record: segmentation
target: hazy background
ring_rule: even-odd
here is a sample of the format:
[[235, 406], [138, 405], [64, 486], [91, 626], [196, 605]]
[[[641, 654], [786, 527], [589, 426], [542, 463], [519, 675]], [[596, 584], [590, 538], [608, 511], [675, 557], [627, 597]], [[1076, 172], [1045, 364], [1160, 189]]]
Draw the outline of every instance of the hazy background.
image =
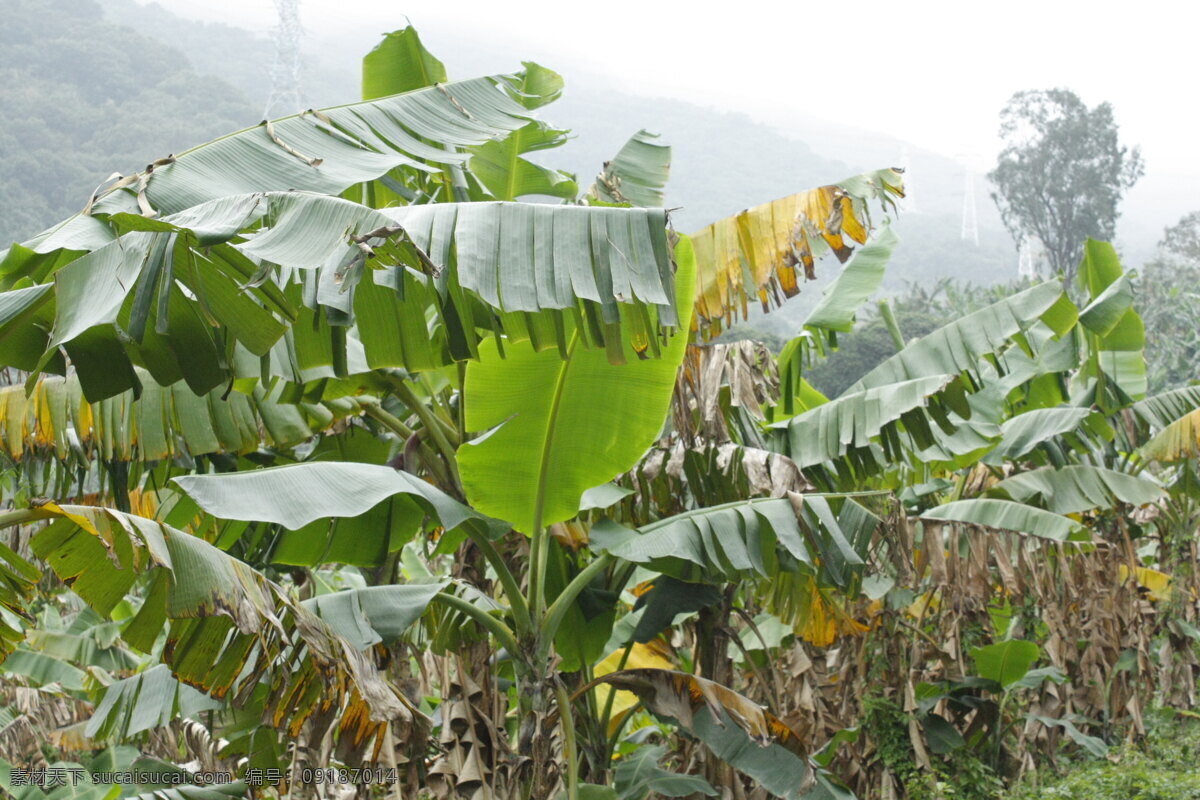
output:
[[[1181, 86], [1194, 71], [1193, 38], [1200, 13], [1179, 4], [889, 2], [688, 4], [635, 2], [502, 4], [478, 1], [405, 3], [389, 0], [303, 0], [304, 104], [331, 105], [359, 98], [359, 61], [384, 32], [412, 23], [456, 78], [508, 71], [531, 59], [564, 73], [568, 93], [541, 115], [578, 135], [545, 161], [578, 174], [584, 185], [639, 127], [660, 133], [675, 147], [668, 201], [680, 230], [689, 231], [741, 208], [868, 169], [907, 165], [911, 198], [897, 226], [903, 241], [889, 269], [888, 289], [950, 276], [982, 284], [1016, 278], [1016, 253], [990, 198], [983, 174], [995, 163], [999, 111], [1013, 91], [1069, 87], [1090, 105], [1111, 101], [1124, 143], [1140, 145], [1147, 172], [1123, 203], [1117, 244], [1130, 267], [1151, 258], [1164, 227], [1200, 206], [1200, 163], [1194, 142], [1200, 114]], [[0, 108], [8, 122], [0, 132], [0, 239], [20, 241], [82, 206], [92, 188], [113, 171], [130, 172], [153, 159], [260, 120], [269, 89], [276, 11], [272, 0], [0, 0]], [[981, 245], [960, 239], [966, 172], [973, 173]]]

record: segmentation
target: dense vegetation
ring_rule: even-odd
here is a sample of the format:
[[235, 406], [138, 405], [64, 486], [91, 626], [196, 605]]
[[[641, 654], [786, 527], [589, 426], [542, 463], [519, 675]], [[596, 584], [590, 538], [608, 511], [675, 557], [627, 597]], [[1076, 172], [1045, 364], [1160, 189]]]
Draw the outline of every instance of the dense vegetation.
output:
[[[364, 60], [364, 101], [249, 127], [105, 184], [83, 212], [0, 257], [0, 366], [20, 380], [0, 391], [3, 511], [0, 515], [0, 786], [19, 800], [58, 799], [19, 771], [61, 765], [81, 777], [70, 797], [213, 800], [257, 794], [636, 799], [656, 796], [991, 798], [1047, 775], [1058, 761], [1128, 757], [1157, 707], [1192, 711], [1197, 672], [1198, 389], [1151, 392], [1141, 295], [1110, 244], [1087, 239], [1074, 284], [1049, 280], [982, 293], [950, 286], [880, 308], [892, 355], [860, 351], [863, 370], [850, 383], [822, 373], [886, 281], [903, 176], [885, 168], [787, 196], [678, 235], [663, 208], [674, 154], [663, 140], [637, 132], [588, 181], [548, 165], [567, 134], [549, 123], [563, 79], [532, 61], [515, 74], [456, 81], [410, 28], [391, 34]], [[813, 273], [835, 274], [777, 354], [758, 342], [717, 339], [757, 307], [769, 315]], [[187, 785], [200, 771], [231, 776], [219, 789]], [[934, 307], [949, 320], [921, 336]]]
[[125, 27], [106, 22], [100, 6], [90, 0], [4, 0], [0, 8], [5, 23], [0, 30], [0, 105], [8, 122], [0, 133], [0, 158], [6, 166], [0, 179], [0, 241], [6, 245], [82, 209], [93, 189], [115, 170], [126, 174], [143, 168], [146, 163], [222, 133], [255, 122], [261, 112], [223, 81], [195, 73], [180, 52]]

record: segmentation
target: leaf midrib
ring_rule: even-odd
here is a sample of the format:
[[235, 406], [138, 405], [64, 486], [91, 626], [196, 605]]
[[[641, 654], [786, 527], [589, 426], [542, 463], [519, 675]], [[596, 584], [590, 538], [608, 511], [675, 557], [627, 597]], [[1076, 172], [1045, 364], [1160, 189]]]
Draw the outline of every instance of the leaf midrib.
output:
[[537, 536], [542, 526], [543, 515], [548, 477], [548, 468], [561, 402], [565, 387], [567, 377], [580, 336], [578, 328], [573, 332], [567, 351], [566, 358], [562, 360], [555, 383], [550, 405], [538, 468], [536, 493], [533, 519], [534, 523], [531, 535]]

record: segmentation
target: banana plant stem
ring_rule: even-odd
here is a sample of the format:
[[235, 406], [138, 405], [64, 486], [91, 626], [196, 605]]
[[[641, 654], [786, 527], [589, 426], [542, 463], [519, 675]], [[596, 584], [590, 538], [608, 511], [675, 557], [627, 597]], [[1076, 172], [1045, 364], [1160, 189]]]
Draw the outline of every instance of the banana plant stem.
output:
[[533, 633], [532, 619], [523, 593], [518, 582], [494, 544], [485, 534], [469, 529], [466, 535], [480, 551], [496, 573], [498, 579], [502, 586], [512, 611], [517, 635]]
[[504, 648], [508, 650], [516, 665], [523, 666], [524, 663], [521, 650], [513, 633], [504, 622], [482, 609], [461, 598], [446, 592], [438, 592], [433, 599], [471, 618], [491, 633]]
[[607, 553], [603, 553], [595, 559], [583, 570], [575, 576], [549, 607], [541, 624], [538, 640], [538, 658], [548, 658], [550, 648], [566, 614], [582, 591], [601, 573], [607, 568], [613, 558]]
[[17, 509], [0, 512], [0, 529], [23, 524], [34, 521], [50, 518], [52, 514], [39, 508], [27, 508], [25, 509]]
[[578, 800], [578, 777], [579, 769], [576, 745], [576, 736], [570, 698], [561, 682], [555, 681], [555, 688], [556, 701], [559, 708], [560, 723], [563, 733], [565, 755], [567, 762], [567, 800]]
[[427, 430], [447, 464], [455, 482], [458, 483], [458, 474], [454, 448], [447, 438], [443, 423], [416, 395], [407, 381], [399, 378], [395, 378], [391, 381], [393, 390], [398, 398], [411, 410], [415, 413]]
[[363, 403], [362, 407], [365, 414], [374, 419], [402, 438], [409, 439], [415, 432], [398, 418], [383, 409], [380, 405], [373, 403]]
[[[431, 450], [426, 442], [418, 435], [419, 446], [418, 451], [422, 460], [438, 484], [449, 489], [453, 489], [456, 482], [451, 480], [450, 475], [435, 453]], [[407, 440], [417, 434], [400, 420], [377, 405], [363, 405], [364, 413], [377, 421], [386, 428]]]
[[545, 539], [548, 535], [548, 531], [542, 530], [539, 518], [535, 525], [530, 544], [530, 571], [528, 589], [528, 607], [535, 624], [540, 624], [542, 618], [542, 600], [541, 591], [544, 578], [546, 562], [546, 544]]

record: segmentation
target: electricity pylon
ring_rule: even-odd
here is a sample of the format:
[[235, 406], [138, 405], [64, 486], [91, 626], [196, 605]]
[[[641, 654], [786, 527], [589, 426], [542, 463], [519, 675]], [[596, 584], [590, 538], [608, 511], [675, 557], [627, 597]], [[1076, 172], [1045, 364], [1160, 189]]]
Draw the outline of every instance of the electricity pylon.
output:
[[271, 68], [271, 91], [263, 113], [263, 119], [296, 113], [303, 110], [301, 86], [301, 56], [300, 45], [303, 32], [299, 14], [300, 0], [274, 0], [278, 15], [278, 23], [273, 32], [275, 47], [274, 61]]
[[965, 241], [971, 241], [975, 246], [979, 247], [979, 236], [975, 197], [975, 176], [973, 171], [968, 165], [964, 172], [964, 192], [960, 238]]

